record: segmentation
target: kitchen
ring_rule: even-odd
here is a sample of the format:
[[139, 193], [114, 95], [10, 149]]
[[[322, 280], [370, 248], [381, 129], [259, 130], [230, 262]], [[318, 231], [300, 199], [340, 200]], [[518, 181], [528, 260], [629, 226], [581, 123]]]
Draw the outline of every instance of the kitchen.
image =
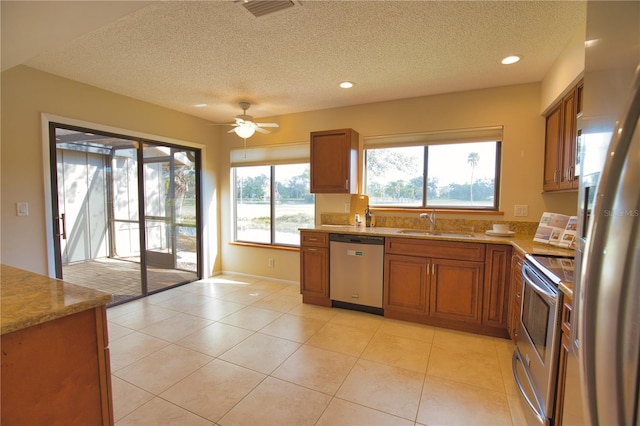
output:
[[[503, 184], [501, 198], [507, 204], [529, 204], [531, 222], [537, 221], [540, 212], [548, 210], [571, 213], [577, 204], [576, 193], [535, 195], [520, 202], [522, 188], [539, 188], [532, 192], [540, 193], [541, 175], [539, 164], [543, 163], [544, 150], [540, 143], [544, 128], [544, 120], [540, 115], [541, 87], [536, 83], [429, 97], [378, 103], [317, 113], [302, 113], [278, 117], [282, 130], [280, 136], [286, 140], [303, 140], [305, 130], [314, 129], [314, 122], [324, 122], [323, 128], [337, 128], [352, 127], [364, 134], [377, 135], [429, 130], [424, 124], [416, 125], [411, 118], [415, 115], [429, 115], [438, 129], [474, 127], [498, 121], [505, 126], [505, 142], [503, 169], [503, 175], [519, 177]], [[287, 265], [296, 265], [297, 254], [287, 253], [267, 254], [265, 249], [239, 247], [222, 244], [215, 259], [213, 270], [242, 270], [249, 274], [277, 273], [277, 278], [293, 281], [297, 280], [299, 272]], [[46, 89], [53, 98], [64, 95], [52, 86], [69, 82], [28, 69], [19, 69], [3, 75], [3, 96], [7, 93], [4, 79], [15, 84], [9, 91], [10, 98], [17, 95], [11, 91], [35, 85]], [[26, 261], [17, 259], [28, 242], [41, 242], [45, 238], [31, 235], [24, 241], [14, 232], [7, 232], [3, 223], [3, 258], [26, 267]], [[229, 198], [225, 196], [229, 185], [228, 174], [221, 172], [212, 175], [221, 197], [220, 219], [228, 224]], [[345, 195], [317, 196], [318, 210], [325, 212], [344, 212]], [[179, 117], [177, 127], [185, 129], [180, 138], [188, 136], [192, 140], [203, 141], [210, 136], [203, 126], [189, 130], [189, 124], [198, 121], [188, 117]], [[40, 158], [38, 144], [9, 158], [16, 160], [27, 154]], [[224, 241], [229, 241], [228, 226], [209, 230], [214, 238], [219, 232]], [[13, 205], [15, 194], [6, 195], [3, 186], [3, 199], [12, 201], [2, 203], [8, 209]], [[275, 257], [276, 272], [266, 269], [268, 256]], [[43, 273], [46, 269], [44, 259], [31, 268]], [[38, 131], [24, 129], [32, 141], [39, 139]], [[563, 87], [568, 87], [579, 78], [579, 68]], [[44, 210], [38, 195], [32, 198], [37, 210]], [[7, 250], [6, 235], [15, 246], [15, 251]], [[220, 155], [221, 170], [225, 170], [226, 155]], [[513, 219], [509, 208], [505, 208], [505, 220]], [[110, 96], [102, 93], [91, 92], [107, 101]], [[255, 260], [250, 266], [243, 261], [247, 256]], [[15, 222], [17, 229], [24, 229], [24, 222]], [[215, 159], [215, 152], [208, 150], [209, 160]], [[167, 134], [176, 134], [175, 128], [166, 129]], [[438, 107], [444, 103], [452, 107], [447, 110]], [[3, 175], [6, 169], [5, 155], [3, 155]], [[35, 172], [33, 180], [39, 181], [39, 172]], [[229, 143], [237, 143], [236, 139], [224, 139]], [[119, 104], [127, 105], [129, 101], [118, 100]], [[33, 228], [42, 230], [43, 224], [37, 225]], [[216, 212], [211, 212], [210, 217], [216, 218]], [[10, 108], [8, 117], [14, 117]], [[83, 86], [81, 90], [94, 90]], [[2, 107], [7, 117], [7, 109]]]

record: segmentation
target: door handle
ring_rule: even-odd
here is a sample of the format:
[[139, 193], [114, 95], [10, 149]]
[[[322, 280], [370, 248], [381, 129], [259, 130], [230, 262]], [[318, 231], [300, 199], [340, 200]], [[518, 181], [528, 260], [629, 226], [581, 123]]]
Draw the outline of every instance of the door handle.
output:
[[57, 219], [61, 221], [61, 223], [62, 233], [58, 234], [60, 236], [65, 240], [67, 239], [66, 226], [66, 217], [65, 213], [62, 213], [60, 217]]

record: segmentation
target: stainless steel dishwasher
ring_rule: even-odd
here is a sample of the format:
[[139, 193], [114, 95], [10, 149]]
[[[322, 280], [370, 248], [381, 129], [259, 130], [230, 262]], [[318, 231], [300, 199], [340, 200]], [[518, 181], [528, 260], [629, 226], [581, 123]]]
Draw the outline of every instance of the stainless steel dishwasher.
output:
[[383, 315], [382, 303], [383, 299], [384, 237], [341, 234], [330, 234], [330, 296], [333, 306], [360, 310]]

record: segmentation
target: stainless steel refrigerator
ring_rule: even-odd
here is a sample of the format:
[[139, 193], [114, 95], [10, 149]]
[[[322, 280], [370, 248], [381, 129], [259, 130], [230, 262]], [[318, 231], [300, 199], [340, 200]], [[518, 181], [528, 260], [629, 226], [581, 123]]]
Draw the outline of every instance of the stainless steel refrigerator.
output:
[[640, 129], [640, 1], [588, 1], [587, 10], [583, 115], [579, 118], [581, 129], [579, 155], [581, 171], [578, 213], [579, 219], [574, 290], [571, 346], [567, 366], [567, 380], [562, 423], [566, 425], [640, 425], [639, 389], [640, 383]]

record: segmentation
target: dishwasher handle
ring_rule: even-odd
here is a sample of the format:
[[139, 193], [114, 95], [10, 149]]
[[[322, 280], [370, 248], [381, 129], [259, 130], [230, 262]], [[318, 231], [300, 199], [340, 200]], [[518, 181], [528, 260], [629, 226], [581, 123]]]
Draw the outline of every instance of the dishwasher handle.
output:
[[329, 238], [330, 242], [352, 243], [359, 244], [380, 245], [384, 245], [384, 237], [374, 236], [366, 236], [346, 234], [329, 234]]

